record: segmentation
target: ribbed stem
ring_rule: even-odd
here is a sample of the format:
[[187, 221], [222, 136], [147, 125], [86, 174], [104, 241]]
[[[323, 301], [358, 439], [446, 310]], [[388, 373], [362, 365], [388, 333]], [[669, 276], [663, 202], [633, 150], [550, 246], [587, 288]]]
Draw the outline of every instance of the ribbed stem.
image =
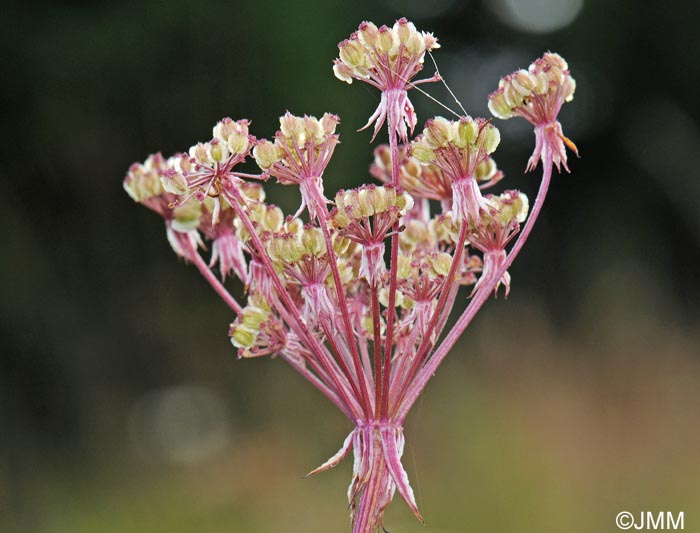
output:
[[[458, 269], [461, 265], [462, 257], [466, 240], [468, 221], [462, 220], [453, 259], [443, 288], [441, 292], [436, 306], [426, 331], [414, 356], [413, 361], [407, 375], [407, 379], [401, 383], [396, 383], [392, 395], [393, 404], [392, 409], [398, 408], [398, 404], [404, 395], [413, 378], [418, 372], [433, 346], [432, 340], [434, 331], [451, 291], [447, 289], [454, 281]], [[409, 354], [404, 354], [405, 358]]]
[[372, 448], [367, 450], [370, 458], [368, 466], [367, 479], [360, 489], [359, 502], [353, 513], [353, 533], [373, 533], [380, 527], [383, 513], [391, 498], [391, 476], [387, 467], [380, 436], [378, 431], [372, 430], [369, 438], [370, 442], [365, 442]]

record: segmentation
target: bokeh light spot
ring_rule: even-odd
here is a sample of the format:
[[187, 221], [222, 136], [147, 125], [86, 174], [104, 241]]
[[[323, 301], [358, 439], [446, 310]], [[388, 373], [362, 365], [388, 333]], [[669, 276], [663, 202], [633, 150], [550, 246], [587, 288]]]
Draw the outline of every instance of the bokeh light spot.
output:
[[547, 33], [559, 30], [571, 24], [580, 12], [583, 6], [583, 0], [496, 0], [487, 4], [502, 22], [516, 29], [531, 33]]

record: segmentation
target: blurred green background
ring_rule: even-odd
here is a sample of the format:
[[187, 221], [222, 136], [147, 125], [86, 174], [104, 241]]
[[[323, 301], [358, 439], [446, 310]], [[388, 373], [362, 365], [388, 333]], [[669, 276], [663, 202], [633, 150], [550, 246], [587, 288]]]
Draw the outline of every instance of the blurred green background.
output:
[[[255, 136], [271, 137], [282, 112], [341, 115], [341, 143], [326, 175], [328, 192], [368, 180], [369, 133], [354, 134], [378, 104], [378, 94], [356, 83], [349, 87], [334, 78], [330, 69], [338, 44], [365, 19], [388, 24], [403, 15], [437, 36], [444, 47], [435, 54], [442, 73], [471, 115], [487, 117], [486, 97], [501, 77], [551, 49], [567, 58], [579, 88], [561, 116], [565, 133], [577, 142], [583, 158], [570, 160], [572, 174], [555, 178], [546, 209], [514, 268], [511, 297], [489, 302], [429, 386], [407, 421], [404, 460], [428, 525], [417, 524], [398, 497], [387, 513], [386, 526], [391, 532], [614, 532], [617, 512], [684, 511], [687, 531], [700, 531], [700, 275], [700, 68], [697, 1], [653, 2], [589, 0], [436, 0], [215, 2], [5, 2], [1, 22], [0, 259], [0, 532], [348, 532], [345, 492], [352, 468], [349, 462], [313, 480], [301, 476], [334, 453], [351, 427], [324, 399], [278, 360], [237, 361], [225, 333], [232, 317], [193, 269], [177, 261], [166, 241], [162, 221], [125, 195], [120, 184], [129, 165], [153, 152], [174, 153], [207, 138], [220, 117], [250, 118]], [[539, 178], [522, 174], [534, 140], [528, 125], [499, 121], [503, 139], [496, 156], [510, 187], [533, 193]], [[419, 123], [442, 109], [415, 92]], [[289, 190], [272, 189], [271, 198], [289, 209]], [[444, 88], [434, 85], [430, 93], [455, 108]]]

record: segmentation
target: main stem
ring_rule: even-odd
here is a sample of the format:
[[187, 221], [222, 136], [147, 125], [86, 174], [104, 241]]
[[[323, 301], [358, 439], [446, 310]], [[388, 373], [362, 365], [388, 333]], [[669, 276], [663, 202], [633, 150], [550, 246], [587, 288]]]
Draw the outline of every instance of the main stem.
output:
[[390, 482], [390, 475], [385, 461], [383, 448], [378, 436], [373, 431], [370, 436], [371, 442], [365, 444], [371, 447], [368, 454], [370, 458], [369, 469], [366, 482], [362, 488], [362, 492], [357, 510], [353, 520], [353, 533], [373, 533], [380, 526], [383, 509], [387, 504], [386, 499], [387, 489]]

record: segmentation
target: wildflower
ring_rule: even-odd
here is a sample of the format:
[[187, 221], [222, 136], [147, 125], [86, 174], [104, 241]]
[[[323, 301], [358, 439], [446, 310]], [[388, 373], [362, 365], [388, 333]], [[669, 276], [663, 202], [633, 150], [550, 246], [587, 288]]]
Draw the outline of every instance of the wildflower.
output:
[[[354, 533], [372, 533], [382, 526], [384, 511], [397, 491], [415, 515], [422, 521], [407, 474], [401, 463], [405, 441], [402, 423], [438, 366], [488, 298], [503, 284], [507, 295], [512, 285], [508, 268], [523, 245], [542, 206], [553, 164], [566, 163], [556, 112], [574, 90], [566, 65], [560, 57], [548, 53], [529, 70], [506, 77], [489, 103], [499, 117], [523, 116], [535, 124], [537, 144], [533, 158], [544, 161], [543, 180], [528, 217], [528, 197], [512, 189], [497, 195], [481, 193], [504, 177], [491, 156], [501, 140], [499, 132], [488, 120], [465, 116], [452, 121], [438, 116], [428, 120], [422, 133], [408, 142], [417, 120], [407, 95], [426, 52], [437, 47], [436, 39], [402, 18], [391, 28], [366, 22], [341, 47], [334, 68], [337, 77], [349, 82], [356, 78], [382, 89], [382, 102], [368, 124], [375, 123], [375, 136], [386, 120], [390, 144], [376, 148], [370, 173], [381, 182], [336, 192], [333, 203], [324, 196], [324, 174], [340, 138], [335, 131], [340, 118], [327, 112], [320, 118], [283, 114], [273, 140], [258, 140], [249, 133], [250, 121], [225, 118], [213, 126], [213, 138], [165, 160], [159, 153], [129, 168], [123, 187], [131, 197], [160, 215], [166, 222], [168, 239], [178, 255], [193, 263], [234, 314], [228, 336], [239, 358], [269, 356], [283, 359], [331, 401], [355, 425], [338, 452], [310, 474], [331, 469], [353, 451], [353, 473], [348, 493]], [[299, 187], [302, 202], [294, 214], [286, 215], [279, 206], [267, 203], [263, 183], [271, 175], [281, 184]], [[223, 284], [232, 274], [245, 285], [244, 303], [239, 303]], [[458, 294], [463, 286], [473, 286], [468, 305], [452, 325], [451, 313], [463, 300]], [[236, 167], [252, 157], [263, 174], [244, 174]], [[207, 265], [198, 252], [206, 240], [211, 242], [212, 258]], [[300, 219], [305, 208], [310, 213], [307, 221]], [[218, 266], [219, 278], [210, 269]]]
[[331, 269], [324, 239], [320, 229], [307, 225], [299, 232], [276, 235], [269, 241], [267, 250], [272, 261], [278, 264], [290, 284], [299, 286], [301, 290], [302, 314], [309, 325], [316, 326], [325, 320], [329, 325], [335, 321], [336, 313], [335, 306], [332, 302], [327, 281], [331, 274]]
[[197, 230], [202, 209], [194, 202], [186, 202], [173, 209], [176, 197], [162, 186], [160, 174], [166, 169], [166, 163], [161, 154], [157, 153], [150, 155], [143, 164], [135, 163], [131, 166], [123, 184], [126, 192], [135, 200], [158, 214], [165, 220], [167, 239], [175, 253], [180, 257], [190, 262], [194, 261], [197, 248], [204, 245]]
[[193, 197], [202, 202], [208, 197], [213, 198], [212, 223], [217, 224], [221, 208], [221, 195], [225, 184], [233, 180], [240, 183], [242, 178], [259, 177], [236, 172], [233, 168], [246, 159], [256, 139], [248, 133], [249, 120], [234, 121], [229, 118], [223, 118], [213, 129], [213, 138], [210, 142], [198, 143], [190, 148], [188, 154], [178, 154], [168, 161], [168, 169], [161, 173], [162, 183], [172, 194], [183, 195], [183, 201]]
[[414, 108], [407, 95], [407, 91], [418, 84], [438, 80], [436, 76], [427, 79], [411, 82], [412, 78], [422, 69], [425, 53], [440, 47], [432, 33], [418, 32], [413, 24], [402, 17], [390, 28], [386, 26], [378, 27], [370, 22], [363, 22], [349, 38], [339, 43], [339, 57], [334, 62], [333, 70], [337, 78], [350, 84], [355, 79], [368, 83], [381, 91], [381, 102], [362, 130], [374, 123], [373, 140], [388, 117], [392, 128], [403, 142], [407, 142], [408, 130], [412, 133], [417, 121]]
[[259, 297], [253, 297], [249, 303], [242, 310], [236, 321], [232, 324], [229, 333], [232, 344], [239, 349], [239, 355], [243, 357], [247, 357], [263, 355], [267, 354], [267, 351], [257, 351], [255, 352], [251, 350], [256, 344], [261, 333], [262, 326], [269, 320], [271, 315], [269, 304], [263, 299]]

